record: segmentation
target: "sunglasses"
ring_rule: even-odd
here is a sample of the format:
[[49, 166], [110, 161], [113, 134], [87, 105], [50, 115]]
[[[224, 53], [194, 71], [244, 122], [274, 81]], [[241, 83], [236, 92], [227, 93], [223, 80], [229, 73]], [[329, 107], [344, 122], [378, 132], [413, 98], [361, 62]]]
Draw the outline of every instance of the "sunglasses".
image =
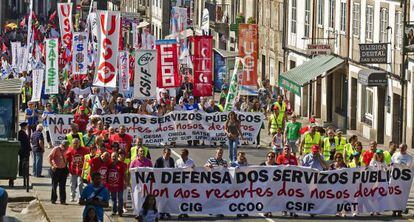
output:
[[270, 158], [274, 158], [276, 156], [272, 155], [270, 155], [266, 157]]

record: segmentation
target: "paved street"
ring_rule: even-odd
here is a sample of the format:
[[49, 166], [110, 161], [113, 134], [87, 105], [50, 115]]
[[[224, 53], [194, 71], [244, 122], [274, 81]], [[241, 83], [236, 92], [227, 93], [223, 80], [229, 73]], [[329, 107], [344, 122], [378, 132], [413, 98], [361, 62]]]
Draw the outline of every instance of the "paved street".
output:
[[[374, 217], [367, 215], [361, 215], [355, 218], [339, 218], [331, 216], [318, 216], [312, 219], [307, 215], [300, 215], [298, 218], [284, 217], [279, 213], [274, 213], [272, 218], [265, 218], [261, 215], [252, 215], [248, 218], [237, 218], [234, 216], [227, 216], [224, 218], [217, 218], [206, 215], [191, 216], [190, 218], [183, 220], [188, 221], [266, 221], [270, 222], [275, 221], [319, 221], [323, 220], [358, 221], [407, 221], [411, 219], [414, 212], [414, 189], [412, 189], [409, 200], [408, 206], [410, 213], [402, 218], [398, 219], [391, 217], [391, 212], [388, 212], [383, 215]], [[83, 207], [76, 204], [68, 202], [68, 205], [53, 205], [50, 201], [50, 179], [48, 176], [45, 178], [31, 178], [33, 185], [33, 190], [28, 194], [37, 196], [46, 214], [49, 221], [81, 221]], [[248, 162], [251, 164], [259, 164], [264, 161], [266, 154], [269, 150], [266, 144], [270, 143], [267, 134], [262, 133], [261, 142], [264, 147], [257, 149], [251, 146], [244, 146], [238, 150], [246, 152]], [[199, 146], [195, 148], [190, 147], [190, 156], [195, 162], [197, 166], [202, 166], [210, 156], [214, 155], [215, 149], [209, 146], [208, 141], [204, 147]], [[106, 211], [105, 221], [135, 221], [133, 215], [131, 214], [132, 210], [129, 203], [129, 212], [125, 214], [125, 217], [112, 217], [110, 211]], [[18, 178], [15, 184], [18, 187], [13, 189], [8, 189], [12, 196], [25, 196], [25, 190], [17, 188], [22, 185], [22, 179]], [[151, 148], [151, 155], [154, 159], [160, 156], [162, 152], [162, 148]], [[181, 148], [189, 148], [185, 145], [173, 148], [173, 158], [177, 159]], [[48, 163], [44, 161], [43, 175], [47, 175]], [[6, 186], [7, 182], [6, 180], [0, 181], [0, 186]], [[184, 219], [179, 219], [175, 216], [170, 221], [181, 221]], [[228, 152], [224, 148], [224, 155], [228, 160]], [[46, 158], [51, 149], [47, 149], [44, 156]], [[67, 195], [70, 191], [69, 184], [67, 181]], [[363, 141], [364, 145], [368, 144], [368, 141]], [[28, 219], [23, 217], [22, 222]]]

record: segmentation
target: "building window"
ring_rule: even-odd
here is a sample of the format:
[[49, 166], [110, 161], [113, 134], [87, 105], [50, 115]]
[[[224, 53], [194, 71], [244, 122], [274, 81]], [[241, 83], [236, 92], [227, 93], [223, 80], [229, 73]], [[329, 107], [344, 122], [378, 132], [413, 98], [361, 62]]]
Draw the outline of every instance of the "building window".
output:
[[366, 39], [372, 41], [373, 39], [373, 6], [369, 5], [367, 5], [366, 12]]
[[353, 35], [359, 37], [360, 33], [360, 26], [361, 28], [360, 20], [361, 14], [360, 9], [361, 11], [360, 4], [358, 3], [354, 3], [353, 6]]
[[323, 26], [324, 24], [324, 0], [318, 0], [318, 25]]
[[388, 24], [388, 9], [386, 8], [381, 8], [380, 15], [380, 39], [379, 37], [380, 42], [384, 43], [388, 42], [388, 28], [387, 30]]
[[340, 30], [343, 32], [347, 31], [346, 30], [346, 10], [347, 6], [346, 2], [341, 2], [341, 15]]
[[292, 33], [296, 34], [296, 24], [297, 8], [297, 0], [292, 0], [292, 7], [291, 24], [291, 33]]
[[364, 106], [365, 113], [364, 113], [365, 118], [371, 121], [373, 120], [373, 103], [374, 93], [372, 88], [370, 88], [366, 87], [365, 104], [365, 108]]
[[305, 7], [305, 13], [304, 30], [304, 37], [309, 37], [310, 31], [310, 24], [311, 10], [310, 12], [311, 8], [311, 4], [310, 0], [306, 0]]
[[334, 29], [335, 25], [335, 0], [329, 0], [329, 19], [328, 17], [329, 25], [328, 23], [329, 27], [330, 28]]
[[402, 16], [402, 12], [401, 11], [397, 11], [396, 14], [395, 36], [395, 43], [397, 48], [401, 48], [402, 44], [402, 35], [403, 25], [402, 20], [403, 20]]

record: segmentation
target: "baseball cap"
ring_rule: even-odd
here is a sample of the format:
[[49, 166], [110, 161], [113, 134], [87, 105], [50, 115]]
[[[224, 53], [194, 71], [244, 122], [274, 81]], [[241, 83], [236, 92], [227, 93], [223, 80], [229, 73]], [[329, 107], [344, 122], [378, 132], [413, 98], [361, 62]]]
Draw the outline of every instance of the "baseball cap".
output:
[[312, 152], [318, 152], [320, 148], [318, 145], [313, 145], [311, 149]]
[[194, 97], [192, 96], [190, 96], [189, 99], [194, 99]]
[[374, 153], [378, 154], [382, 154], [384, 151], [381, 149], [376, 149], [376, 152]]
[[83, 99], [84, 98], [83, 95], [79, 95], [79, 99]]
[[27, 122], [23, 122], [19, 124], [21, 126], [19, 127], [24, 127], [28, 125], [28, 123]]
[[128, 98], [126, 100], [127, 104], [129, 102], [131, 102], [131, 100], [132, 99]]

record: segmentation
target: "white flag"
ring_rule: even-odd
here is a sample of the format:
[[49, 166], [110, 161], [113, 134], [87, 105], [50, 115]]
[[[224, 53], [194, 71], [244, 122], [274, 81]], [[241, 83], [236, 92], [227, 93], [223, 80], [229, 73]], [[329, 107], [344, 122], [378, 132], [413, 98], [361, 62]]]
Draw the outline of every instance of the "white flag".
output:
[[59, 82], [58, 61], [58, 39], [54, 38], [55, 39], [46, 39], [46, 66], [45, 87], [45, 94], [58, 94], [59, 88]]
[[118, 61], [119, 67], [119, 91], [122, 92], [128, 91], [130, 88], [129, 80], [130, 82], [129, 73], [129, 55], [128, 51], [122, 51], [120, 52], [119, 53], [119, 63]]
[[149, 98], [156, 98], [157, 92], [156, 94], [157, 76], [157, 61], [156, 50], [140, 50], [135, 52], [135, 61], [134, 84], [134, 98], [140, 99]]
[[62, 46], [63, 47], [65, 48], [70, 46], [71, 44], [73, 31], [72, 16], [72, 3], [58, 3], [58, 13], [60, 29], [61, 34]]
[[19, 51], [18, 53], [20, 46], [21, 48], [21, 42], [11, 42], [11, 46], [12, 62], [12, 67], [15, 68], [17, 67], [18, 61]]
[[42, 88], [43, 81], [44, 75], [44, 70], [40, 69], [36, 69], [32, 71], [32, 97], [31, 101], [40, 101]]
[[88, 34], [85, 32], [76, 32], [73, 34], [72, 49], [72, 74], [76, 75], [83, 74], [87, 74], [87, 64], [89, 63], [88, 58]]
[[93, 84], [96, 86], [107, 87], [116, 87], [117, 75], [118, 48], [119, 44], [120, 24], [120, 13], [113, 11], [97, 11], [98, 23], [98, 47], [97, 62], [96, 67], [97, 69]]

